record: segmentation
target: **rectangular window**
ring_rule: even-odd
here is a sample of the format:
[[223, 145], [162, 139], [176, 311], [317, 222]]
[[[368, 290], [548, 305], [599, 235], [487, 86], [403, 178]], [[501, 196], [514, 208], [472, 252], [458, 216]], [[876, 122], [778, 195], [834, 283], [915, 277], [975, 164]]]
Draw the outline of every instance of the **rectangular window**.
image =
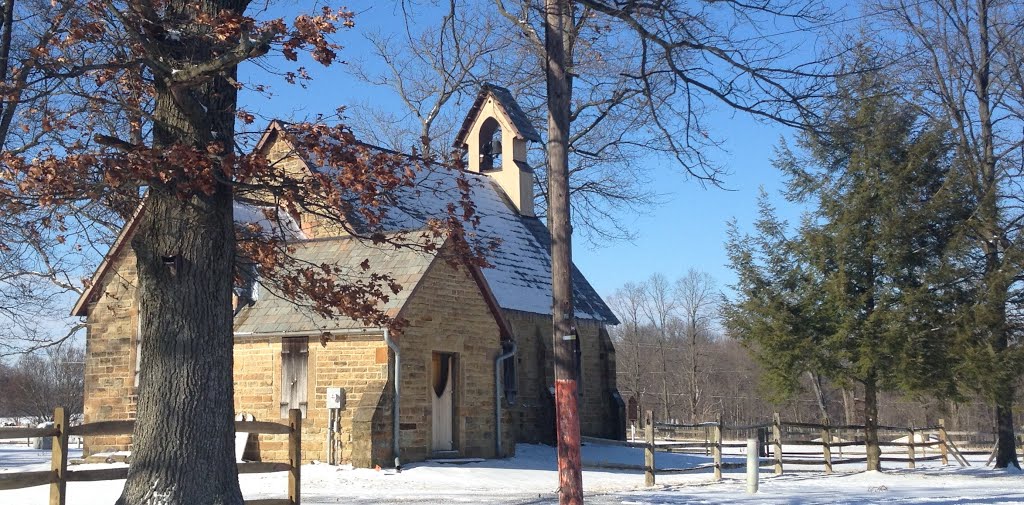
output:
[[515, 405], [517, 400], [518, 388], [517, 360], [518, 356], [514, 355], [504, 360], [502, 374], [502, 383], [505, 399], [509, 405]]
[[290, 409], [301, 409], [304, 418], [306, 416], [307, 398], [308, 337], [286, 337], [282, 339], [281, 364], [281, 396], [280, 405], [282, 418], [287, 418]]

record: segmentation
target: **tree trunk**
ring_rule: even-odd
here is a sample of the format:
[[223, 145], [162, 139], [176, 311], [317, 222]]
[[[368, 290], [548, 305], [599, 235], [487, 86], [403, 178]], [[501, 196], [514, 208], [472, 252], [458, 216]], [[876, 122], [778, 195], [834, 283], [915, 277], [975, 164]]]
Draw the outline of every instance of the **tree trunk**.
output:
[[[242, 505], [234, 454], [233, 395], [232, 271], [235, 252], [231, 186], [218, 182], [211, 193], [182, 197], [175, 191], [182, 174], [165, 183], [151, 182], [145, 210], [131, 243], [137, 258], [141, 353], [141, 367], [137, 421], [133, 435], [133, 461], [118, 505], [168, 504], [209, 505]], [[154, 79], [156, 103], [153, 139], [155, 149], [181, 144], [204, 150], [210, 142], [220, 141], [225, 152], [232, 152], [236, 91], [229, 81], [235, 74], [234, 70], [187, 89], [172, 90], [161, 78]], [[204, 61], [211, 56], [202, 44], [184, 44], [179, 53], [166, 55], [171, 59], [191, 63]], [[214, 16], [223, 9], [243, 12], [245, 3], [206, 0], [197, 4], [202, 11]], [[192, 3], [176, 0], [169, 3], [165, 15], [195, 16]], [[178, 160], [167, 158], [165, 171], [180, 175]], [[198, 23], [188, 28], [199, 33], [213, 28]], [[205, 113], [195, 113], [197, 105]]]
[[194, 198], [181, 202], [168, 189], [153, 187], [150, 191], [146, 209], [133, 243], [138, 260], [142, 366], [139, 393], [138, 415], [133, 440], [133, 460], [119, 505], [164, 504], [242, 504], [234, 456], [231, 295], [233, 244], [231, 230], [231, 195], [226, 190], [210, 198]]
[[664, 410], [664, 422], [672, 422], [671, 410], [670, 403], [671, 405], [670, 392], [667, 380], [668, 371], [663, 369], [662, 378], [662, 398]]
[[1012, 409], [1015, 387], [1011, 384], [1004, 384], [999, 386], [998, 396], [996, 400], [995, 412], [997, 424], [997, 442], [995, 464], [995, 468], [1006, 468], [1011, 465], [1015, 467], [1020, 468], [1016, 452], [1013, 413]]
[[841, 390], [843, 403], [845, 423], [849, 425], [855, 424], [855, 413], [856, 409], [855, 404], [855, 393], [844, 387]]
[[808, 370], [807, 374], [811, 382], [812, 387], [821, 416], [821, 419], [824, 424], [832, 424], [828, 409], [828, 403], [821, 380], [821, 376]]
[[1005, 468], [1011, 464], [1019, 468], [1015, 448], [1012, 409], [1014, 401], [1014, 384], [1018, 379], [1018, 367], [1009, 364], [1007, 358], [1009, 343], [1008, 339], [1006, 305], [1010, 288], [1004, 269], [1005, 260], [1003, 251], [1005, 234], [1002, 225], [999, 197], [1000, 185], [995, 150], [995, 139], [990, 88], [992, 84], [990, 27], [988, 19], [990, 4], [987, 0], [977, 0], [978, 64], [974, 71], [975, 92], [978, 108], [982, 193], [978, 213], [980, 224], [982, 246], [986, 256], [985, 267], [985, 298], [986, 326], [992, 339], [991, 343], [997, 355], [994, 373], [998, 377], [995, 387], [995, 411], [997, 423], [997, 441], [996, 468]]
[[[0, 82], [7, 84], [11, 65], [10, 55], [12, 47], [12, 40], [14, 25], [14, 8], [15, 0], [4, 0], [2, 8], [3, 18], [0, 22]], [[0, 148], [6, 148], [8, 131], [16, 109], [19, 95], [16, 91], [13, 95], [3, 97], [0, 101]]]
[[881, 471], [881, 466], [880, 461], [881, 451], [878, 438], [878, 412], [876, 379], [873, 372], [864, 383], [865, 387], [864, 415], [865, 421], [865, 439], [867, 466], [867, 471]]
[[689, 398], [691, 419], [691, 423], [696, 424], [698, 415], [697, 411], [700, 398], [700, 390], [698, 384], [698, 372], [697, 345], [697, 334], [696, 315], [691, 314], [690, 335], [690, 360], [689, 375], [690, 385]]
[[568, 149], [571, 84], [566, 55], [565, 33], [572, 24], [569, 0], [547, 0], [545, 24], [546, 68], [548, 108], [548, 156], [549, 198], [548, 219], [551, 235], [554, 359], [556, 386], [557, 443], [559, 478], [559, 502], [563, 505], [582, 505], [583, 497], [580, 449], [580, 427], [578, 414], [577, 381], [573, 338], [578, 338], [573, 327], [573, 307], [571, 277], [571, 228], [568, 183]]
[[993, 371], [999, 378], [994, 386], [994, 397], [997, 432], [995, 468], [1006, 468], [1011, 465], [1020, 468], [1016, 452], [1016, 443], [1014, 431], [1013, 406], [1015, 399], [1016, 365], [1005, 364], [1009, 350], [1008, 333], [1006, 326], [1005, 293], [1010, 289], [1000, 280], [1001, 272], [993, 271], [988, 276], [988, 281], [998, 286], [985, 295], [990, 296], [988, 311], [991, 318], [988, 325], [991, 331], [995, 333], [993, 346], [999, 359], [994, 365], [998, 368]]

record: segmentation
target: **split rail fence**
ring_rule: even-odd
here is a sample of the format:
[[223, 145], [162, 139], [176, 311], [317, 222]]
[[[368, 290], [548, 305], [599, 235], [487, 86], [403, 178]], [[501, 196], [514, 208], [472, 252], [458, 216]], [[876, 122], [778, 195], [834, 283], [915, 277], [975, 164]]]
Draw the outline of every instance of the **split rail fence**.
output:
[[[0, 439], [10, 439], [36, 437], [52, 437], [51, 469], [47, 471], [35, 471], [0, 473], [0, 491], [45, 485], [49, 485], [49, 505], [65, 505], [68, 482], [84, 482], [126, 479], [129, 467], [102, 469], [68, 470], [68, 442], [70, 436], [124, 435], [133, 433], [134, 421], [107, 421], [70, 426], [64, 408], [57, 407], [54, 411], [54, 423], [52, 427], [37, 428], [11, 427], [0, 427]], [[262, 499], [245, 501], [246, 505], [300, 505], [301, 433], [302, 418], [300, 409], [291, 409], [288, 424], [256, 421], [235, 421], [235, 431], [262, 434], [288, 434], [288, 462], [256, 462], [238, 463], [238, 474], [267, 473], [288, 471], [288, 499]]]
[[[723, 469], [746, 467], [746, 462], [723, 462], [723, 449], [747, 449], [746, 439], [758, 438], [771, 454], [763, 453], [758, 466], [774, 468], [774, 474], [781, 475], [786, 465], [822, 466], [825, 473], [832, 473], [835, 465], [867, 463], [866, 444], [861, 436], [864, 432], [865, 425], [832, 425], [782, 421], [778, 413], [774, 414], [771, 422], [742, 425], [725, 425], [720, 416], [716, 421], [690, 424], [654, 422], [652, 411], [645, 411], [644, 416], [644, 442], [626, 442], [584, 438], [588, 441], [643, 448], [645, 452], [644, 472], [646, 485], [654, 485], [656, 473], [681, 473], [713, 469], [715, 481], [721, 479]], [[882, 452], [880, 462], [903, 463], [909, 468], [915, 468], [918, 462], [939, 461], [946, 466], [951, 458], [962, 466], [971, 466], [962, 455], [977, 453], [961, 451], [945, 429], [944, 422], [941, 418], [936, 426], [918, 427], [879, 426], [880, 437], [895, 433], [906, 435], [896, 441], [878, 441]], [[680, 453], [701, 453], [712, 457], [713, 463], [683, 468], [655, 468], [655, 452]], [[905, 448], [905, 457], [888, 450], [894, 448], [901, 452]]]

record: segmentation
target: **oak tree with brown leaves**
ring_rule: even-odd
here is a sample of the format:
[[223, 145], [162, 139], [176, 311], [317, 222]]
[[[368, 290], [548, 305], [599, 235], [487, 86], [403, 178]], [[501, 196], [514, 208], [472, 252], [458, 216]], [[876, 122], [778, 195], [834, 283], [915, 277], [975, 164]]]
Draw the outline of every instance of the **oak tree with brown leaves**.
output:
[[[54, 214], [44, 227], [57, 230], [79, 217], [74, 209], [85, 202], [110, 205], [117, 195], [147, 194], [138, 209], [130, 244], [136, 257], [142, 363], [132, 463], [119, 504], [242, 504], [233, 452], [232, 293], [242, 265], [255, 270], [263, 282], [323, 315], [351, 317], [367, 324], [400, 329], [401, 323], [381, 312], [375, 303], [402, 288], [387, 275], [375, 274], [357, 281], [329, 265], [307, 265], [293, 258], [283, 224], [294, 214], [310, 214], [333, 221], [345, 232], [367, 240], [434, 252], [443, 243], [452, 260], [482, 264], [483, 246], [468, 244], [464, 224], [475, 222], [468, 181], [457, 174], [459, 194], [419, 230], [385, 234], [385, 218], [396, 191], [414, 186], [422, 170], [438, 168], [428, 160], [393, 155], [358, 143], [344, 126], [303, 123], [286, 128], [296, 148], [317, 170], [305, 175], [290, 174], [259, 154], [237, 152], [235, 122], [252, 123], [253, 115], [238, 107], [237, 66], [275, 52], [296, 63], [304, 52], [319, 64], [332, 65], [339, 47], [331, 37], [354, 22], [350, 11], [325, 9], [311, 15], [260, 21], [246, 14], [247, 0], [93, 0], [56, 13], [61, 29], [54, 39], [31, 50], [54, 96], [82, 104], [74, 113], [58, 109], [45, 111], [40, 123], [60, 139], [27, 152], [5, 149], [0, 160], [5, 215], [21, 215], [44, 208]], [[283, 226], [236, 225], [232, 208], [239, 197], [262, 202], [266, 218]], [[290, 83], [309, 79], [304, 67], [282, 70]], [[112, 129], [102, 127], [111, 114], [125, 118], [129, 128]]]

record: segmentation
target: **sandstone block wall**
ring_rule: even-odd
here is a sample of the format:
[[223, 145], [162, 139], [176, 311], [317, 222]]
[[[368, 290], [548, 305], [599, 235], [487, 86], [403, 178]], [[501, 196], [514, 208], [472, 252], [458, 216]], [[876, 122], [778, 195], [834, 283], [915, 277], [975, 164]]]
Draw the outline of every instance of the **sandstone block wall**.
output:
[[[135, 296], [135, 287], [137, 278], [134, 252], [126, 246], [117, 257], [112, 259], [112, 267], [103, 280], [103, 284], [96, 287], [97, 298], [89, 304], [89, 310], [87, 319], [86, 354], [84, 386], [84, 423], [110, 420], [126, 420], [135, 418], [137, 399], [135, 392], [135, 371], [138, 322], [138, 309]], [[102, 452], [129, 450], [130, 435], [84, 437], [84, 456]]]
[[[338, 461], [373, 463], [372, 444], [358, 444], [364, 440], [373, 440], [372, 424], [353, 422], [361, 408], [375, 411], [387, 382], [389, 355], [382, 335], [378, 334], [335, 335], [322, 346], [318, 337], [309, 338], [307, 361], [307, 406], [303, 426], [303, 462], [328, 460], [328, 434], [330, 413], [327, 408], [327, 388], [342, 387], [346, 395], [345, 407], [340, 411], [337, 435]], [[279, 422], [285, 421], [281, 416], [281, 337], [236, 338], [234, 371], [235, 383], [235, 412], [252, 414], [257, 420]], [[265, 461], [287, 461], [287, 435], [260, 435], [251, 437], [246, 456]]]
[[432, 356], [434, 352], [455, 354], [454, 389], [454, 447], [461, 457], [495, 457], [494, 360], [500, 353], [500, 331], [475, 282], [465, 269], [452, 267], [442, 260], [437, 260], [423, 277], [401, 313], [410, 323], [399, 339], [402, 363], [401, 436], [403, 460], [412, 461], [428, 458], [432, 452]]
[[[513, 328], [518, 344], [517, 362], [519, 383], [519, 399], [512, 413], [519, 441], [533, 443], [553, 443], [555, 438], [555, 426], [553, 394], [550, 389], [554, 383], [552, 328], [551, 316], [506, 310], [506, 316]], [[582, 435], [589, 436], [620, 438], [622, 433], [620, 409], [613, 401], [612, 393], [617, 391], [615, 380], [614, 348], [601, 323], [580, 319], [577, 323], [583, 361], [579, 386], [581, 390], [579, 409]]]

